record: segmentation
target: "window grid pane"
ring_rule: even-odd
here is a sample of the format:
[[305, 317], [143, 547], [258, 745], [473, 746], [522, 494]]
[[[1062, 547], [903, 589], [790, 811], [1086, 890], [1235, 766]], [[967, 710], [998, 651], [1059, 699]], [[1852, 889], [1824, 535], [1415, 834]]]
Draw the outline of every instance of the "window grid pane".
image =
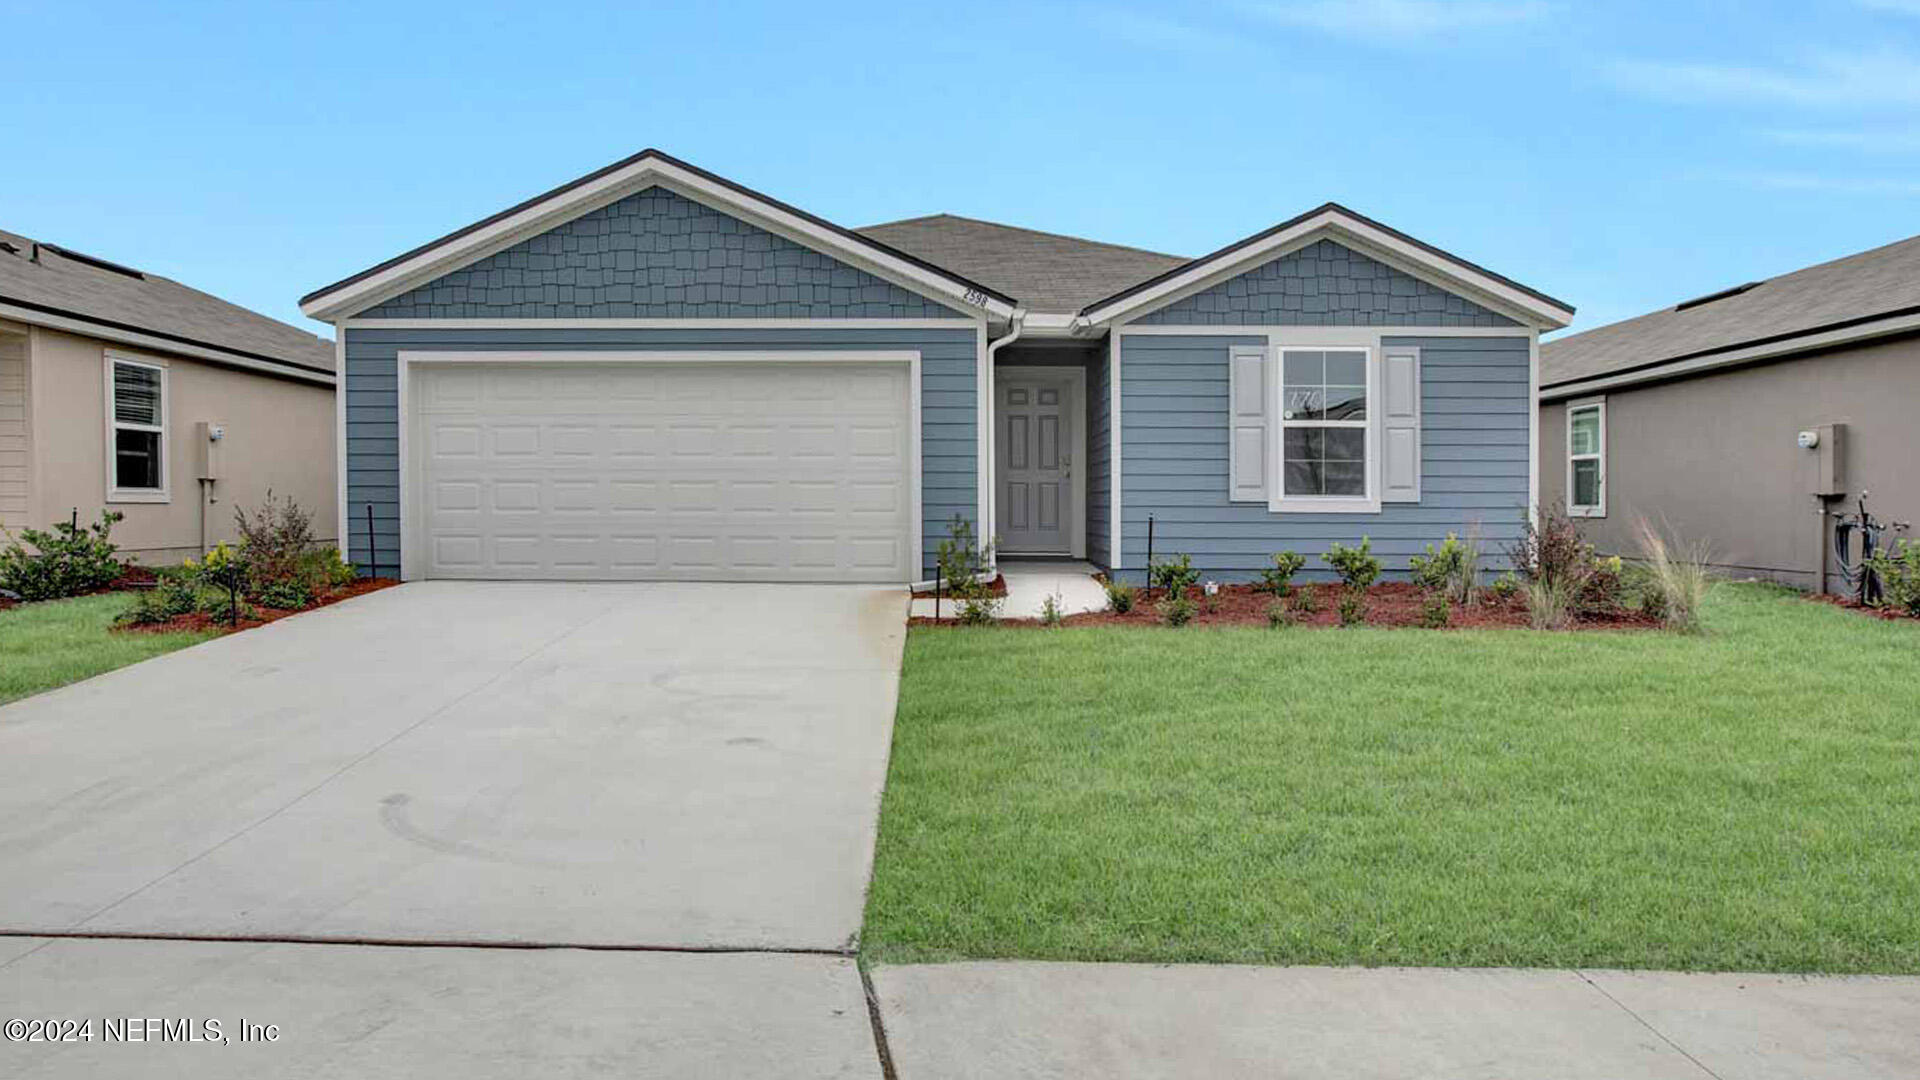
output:
[[1599, 506], [1599, 494], [1600, 480], [1599, 461], [1595, 458], [1584, 458], [1573, 462], [1573, 489], [1571, 502], [1574, 507], [1590, 508]]
[[114, 474], [116, 487], [125, 490], [158, 490], [161, 486], [160, 453], [160, 434], [156, 431], [117, 429], [115, 433], [115, 449]]
[[161, 423], [160, 371], [151, 368], [115, 363], [114, 368], [114, 409], [116, 422], [156, 427]]
[[1597, 408], [1578, 409], [1572, 412], [1570, 442], [1570, 453], [1576, 455], [1597, 454], [1599, 450], [1599, 412]]

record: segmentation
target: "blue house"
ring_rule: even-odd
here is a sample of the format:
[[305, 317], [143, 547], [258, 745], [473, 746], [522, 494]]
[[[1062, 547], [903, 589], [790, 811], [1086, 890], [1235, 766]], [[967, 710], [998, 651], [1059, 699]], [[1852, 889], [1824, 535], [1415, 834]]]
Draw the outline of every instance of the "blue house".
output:
[[1427, 544], [1476, 527], [1496, 549], [1537, 499], [1535, 415], [1539, 334], [1570, 322], [1570, 306], [1331, 202], [1194, 260], [946, 215], [848, 229], [650, 149], [307, 295], [302, 311], [335, 326], [340, 357], [340, 518], [349, 559], [403, 578], [906, 581], [931, 577], [935, 548], [958, 515], [1010, 554], [1075, 556], [1137, 581], [1149, 553], [1188, 552], [1208, 576], [1243, 581], [1283, 548], [1311, 554], [1368, 536], [1391, 574]]

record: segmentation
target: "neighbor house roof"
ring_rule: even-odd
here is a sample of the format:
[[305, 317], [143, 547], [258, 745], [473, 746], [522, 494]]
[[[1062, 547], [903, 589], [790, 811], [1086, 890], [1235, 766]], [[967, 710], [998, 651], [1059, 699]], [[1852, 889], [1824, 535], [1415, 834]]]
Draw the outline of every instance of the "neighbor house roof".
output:
[[335, 366], [332, 342], [172, 280], [8, 232], [0, 233], [0, 315], [31, 323], [46, 323], [125, 342], [127, 333], [153, 340], [136, 342], [162, 348], [178, 344], [186, 354], [285, 367], [331, 375]]
[[1903, 321], [1920, 317], [1920, 236], [1768, 279], [1737, 286], [1638, 317], [1547, 342], [1542, 345], [1542, 393], [1573, 391], [1669, 377], [1731, 362], [1759, 359], [1907, 329]]
[[942, 213], [864, 227], [856, 232], [988, 285], [1018, 299], [1031, 312], [1074, 313], [1094, 301], [1188, 262], [1183, 257]]

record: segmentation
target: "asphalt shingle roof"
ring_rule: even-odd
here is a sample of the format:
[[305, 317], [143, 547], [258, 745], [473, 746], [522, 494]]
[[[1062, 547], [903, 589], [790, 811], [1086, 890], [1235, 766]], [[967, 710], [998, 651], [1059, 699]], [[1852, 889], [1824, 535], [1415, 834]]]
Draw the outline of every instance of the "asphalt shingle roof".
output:
[[1542, 343], [1542, 386], [1546, 387], [1811, 332], [1840, 323], [1859, 322], [1920, 307], [1920, 235], [1874, 249], [1765, 280], [1724, 298], [1664, 310]]
[[1182, 257], [946, 214], [939, 214], [859, 228], [855, 232], [1019, 299], [1030, 312], [1075, 313], [1087, 305], [1188, 262]]
[[158, 275], [139, 271], [120, 273], [40, 242], [36, 261], [34, 240], [0, 230], [0, 242], [18, 249], [16, 254], [0, 249], [0, 301], [160, 335], [261, 359], [274, 360], [329, 372], [335, 367], [333, 342]]

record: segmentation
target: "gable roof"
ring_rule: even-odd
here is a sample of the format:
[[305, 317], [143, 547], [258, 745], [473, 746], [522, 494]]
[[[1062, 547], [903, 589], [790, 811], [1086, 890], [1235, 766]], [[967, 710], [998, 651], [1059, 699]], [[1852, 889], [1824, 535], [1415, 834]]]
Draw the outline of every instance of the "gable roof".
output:
[[855, 266], [963, 309], [980, 308], [1000, 318], [1010, 314], [1016, 303], [1011, 296], [873, 238], [862, 235], [654, 149], [649, 148], [301, 297], [302, 312], [319, 319], [341, 318], [615, 200], [651, 186], [662, 186], [701, 201], [715, 202], [756, 225], [841, 258]]
[[1690, 370], [1777, 355], [1909, 328], [1900, 321], [1920, 315], [1920, 235], [1908, 239], [1542, 344], [1542, 394], [1559, 389], [1561, 396], [1597, 386], [1598, 379], [1613, 385], [1668, 377]]
[[214, 360], [227, 359], [241, 366], [285, 368], [332, 377], [334, 365], [333, 342], [172, 280], [0, 230], [0, 314], [25, 322], [44, 324]]
[[1384, 262], [1438, 278], [1445, 287], [1463, 292], [1467, 298], [1536, 326], [1557, 328], [1571, 322], [1574, 307], [1330, 201], [1314, 209], [1142, 281], [1083, 307], [1080, 316], [1099, 323], [1150, 311], [1185, 294], [1324, 236]]
[[1094, 301], [1189, 261], [1183, 257], [942, 213], [864, 227], [857, 232], [992, 286], [1012, 296], [1031, 312], [1072, 314]]

